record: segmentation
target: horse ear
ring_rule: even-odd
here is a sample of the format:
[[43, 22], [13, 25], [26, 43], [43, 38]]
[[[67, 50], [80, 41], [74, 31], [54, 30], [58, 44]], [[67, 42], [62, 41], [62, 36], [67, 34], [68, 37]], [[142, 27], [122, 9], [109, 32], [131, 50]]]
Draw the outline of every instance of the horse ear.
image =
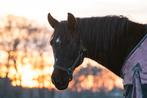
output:
[[68, 13], [68, 29], [74, 31], [76, 28], [76, 23], [77, 25], [75, 17], [70, 13]]
[[48, 14], [48, 21], [53, 28], [55, 28], [55, 26], [56, 26], [60, 23], [55, 19], [53, 18], [49, 12]]

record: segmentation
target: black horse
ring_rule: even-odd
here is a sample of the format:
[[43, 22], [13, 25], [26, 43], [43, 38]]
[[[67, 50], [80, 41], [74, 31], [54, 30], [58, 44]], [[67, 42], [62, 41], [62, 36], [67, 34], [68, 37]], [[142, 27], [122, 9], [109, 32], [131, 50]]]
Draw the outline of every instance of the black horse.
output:
[[48, 15], [48, 20], [50, 24], [54, 29], [54, 32], [51, 39], [50, 43], [53, 49], [55, 61], [54, 68], [54, 70], [52, 74], [52, 81], [55, 86], [59, 89], [62, 90], [67, 88], [69, 83], [72, 79], [72, 74], [75, 68], [79, 66], [82, 62], [85, 56], [86, 57], [91, 58], [104, 66], [109, 69], [116, 74], [120, 76], [121, 74], [121, 69], [126, 58], [131, 51], [137, 44], [145, 35], [146, 33], [145, 24], [136, 23], [123, 16], [108, 16], [102, 17], [80, 18], [75, 18], [72, 14], [68, 13], [68, 17], [67, 21], [63, 21], [59, 22], [55, 19], [49, 14]]

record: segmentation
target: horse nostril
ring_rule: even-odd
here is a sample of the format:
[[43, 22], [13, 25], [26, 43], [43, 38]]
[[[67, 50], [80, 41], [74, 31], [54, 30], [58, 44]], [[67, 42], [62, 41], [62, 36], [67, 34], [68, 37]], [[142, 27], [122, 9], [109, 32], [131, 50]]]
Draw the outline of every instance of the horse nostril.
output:
[[52, 75], [51, 78], [52, 83], [55, 84], [57, 83], [57, 81], [56, 77]]
[[51, 79], [53, 84], [60, 84], [60, 82], [58, 78], [56, 77], [52, 77], [52, 79]]

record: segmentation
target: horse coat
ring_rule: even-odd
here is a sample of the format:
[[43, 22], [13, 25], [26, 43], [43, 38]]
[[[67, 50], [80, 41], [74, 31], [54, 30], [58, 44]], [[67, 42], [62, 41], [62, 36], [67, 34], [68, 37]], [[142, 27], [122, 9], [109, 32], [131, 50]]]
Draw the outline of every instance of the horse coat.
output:
[[122, 73], [124, 81], [124, 85], [131, 85], [129, 84], [133, 85], [133, 87], [132, 98], [142, 98], [143, 94], [142, 96], [142, 91], [141, 84], [147, 84], [147, 33], [144, 37], [132, 51], [128, 56], [122, 68]]

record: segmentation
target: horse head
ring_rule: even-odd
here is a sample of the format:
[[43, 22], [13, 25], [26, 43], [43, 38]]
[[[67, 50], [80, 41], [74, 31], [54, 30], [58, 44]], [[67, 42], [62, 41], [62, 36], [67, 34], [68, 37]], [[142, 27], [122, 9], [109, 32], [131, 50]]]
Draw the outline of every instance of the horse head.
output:
[[67, 21], [62, 21], [60, 22], [55, 19], [50, 15], [52, 14], [48, 14], [48, 20], [50, 24], [54, 29], [54, 30], [51, 41], [50, 42], [51, 45], [53, 50], [55, 62], [54, 63], [54, 69], [51, 77], [52, 81], [56, 88], [57, 88], [60, 90], [66, 89], [67, 88], [69, 83], [72, 79], [72, 75], [75, 68], [83, 62], [85, 49], [84, 49], [81, 38], [80, 37], [80, 33], [77, 26], [77, 22], [75, 17], [72, 14], [68, 13], [68, 17]]

